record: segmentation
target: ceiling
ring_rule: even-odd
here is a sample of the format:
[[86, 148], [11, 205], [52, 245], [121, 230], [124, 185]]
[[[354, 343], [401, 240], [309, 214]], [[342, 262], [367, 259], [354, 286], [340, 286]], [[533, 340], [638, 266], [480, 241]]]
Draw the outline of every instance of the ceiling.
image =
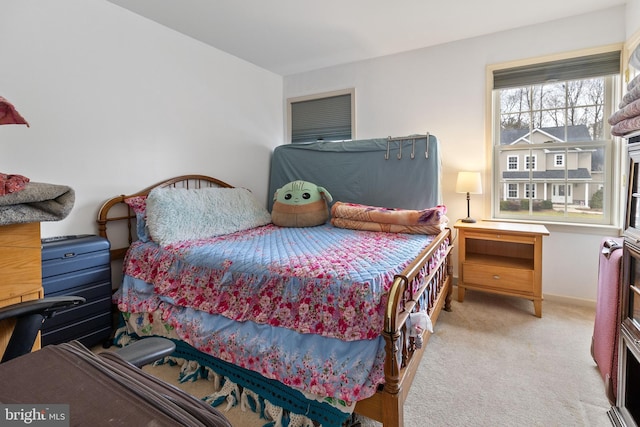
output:
[[624, 4], [626, 0], [436, 0], [315, 0], [108, 0], [113, 3], [138, 14], [275, 73], [285, 75], [416, 49], [595, 11]]

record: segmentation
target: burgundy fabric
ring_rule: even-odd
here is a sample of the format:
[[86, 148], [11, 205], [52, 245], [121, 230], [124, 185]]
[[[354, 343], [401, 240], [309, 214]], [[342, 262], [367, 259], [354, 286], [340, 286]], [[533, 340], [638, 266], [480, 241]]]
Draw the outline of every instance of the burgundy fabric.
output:
[[23, 124], [29, 127], [29, 123], [20, 115], [13, 105], [5, 98], [0, 96], [0, 125], [11, 124]]
[[[618, 344], [619, 300], [619, 292], [622, 269], [622, 248], [611, 251], [607, 254], [603, 253], [606, 240], [612, 238], [604, 238], [600, 247], [597, 296], [595, 320], [592, 342], [592, 354], [604, 381], [610, 387], [606, 391], [609, 399], [614, 401], [617, 393]], [[622, 245], [623, 239], [611, 239]]]
[[27, 184], [30, 180], [26, 177], [21, 175], [13, 174], [6, 174], [0, 173], [0, 196], [24, 190]]

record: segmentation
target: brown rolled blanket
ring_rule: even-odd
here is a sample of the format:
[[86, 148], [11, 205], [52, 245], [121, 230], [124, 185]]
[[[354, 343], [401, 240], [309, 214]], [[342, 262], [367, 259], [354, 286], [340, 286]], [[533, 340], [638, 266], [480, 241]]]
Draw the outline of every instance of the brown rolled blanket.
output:
[[371, 231], [418, 234], [438, 234], [447, 224], [446, 207], [442, 205], [420, 210], [412, 210], [371, 206], [351, 203], [338, 202], [331, 207], [331, 224], [337, 227]]

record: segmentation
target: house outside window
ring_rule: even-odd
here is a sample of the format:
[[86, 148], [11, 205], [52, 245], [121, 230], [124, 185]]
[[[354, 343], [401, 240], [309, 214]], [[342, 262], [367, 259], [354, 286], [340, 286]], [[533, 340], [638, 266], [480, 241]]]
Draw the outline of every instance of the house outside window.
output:
[[518, 170], [518, 156], [508, 156], [507, 159], [507, 166], [508, 170]]
[[[611, 137], [607, 120], [617, 105], [616, 90], [619, 86], [620, 51], [615, 51], [509, 68], [492, 67], [493, 77], [492, 101], [493, 105], [493, 172], [492, 213], [494, 218], [532, 220], [546, 222], [581, 223], [615, 225], [615, 206], [618, 199], [615, 193], [613, 166], [614, 152], [619, 148]], [[523, 158], [523, 170], [514, 169], [514, 159]]]

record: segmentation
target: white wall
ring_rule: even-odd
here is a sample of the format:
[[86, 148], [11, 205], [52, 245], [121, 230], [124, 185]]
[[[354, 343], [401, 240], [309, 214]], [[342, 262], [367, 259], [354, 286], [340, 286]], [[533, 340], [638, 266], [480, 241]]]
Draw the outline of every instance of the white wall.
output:
[[272, 148], [283, 141], [282, 77], [156, 24], [104, 0], [11, 1], [1, 0], [0, 30], [0, 95], [11, 101], [32, 126], [0, 126], [0, 172], [23, 174], [33, 181], [70, 185], [76, 192], [76, 203], [69, 217], [62, 221], [42, 223], [42, 236], [96, 233], [95, 216], [102, 202], [111, 196], [130, 193], [169, 177], [187, 173], [200, 173], [214, 176], [235, 185], [250, 188], [266, 204], [269, 161]]
[[[443, 192], [450, 218], [454, 219], [466, 216], [466, 198], [454, 192], [456, 173], [460, 170], [484, 170], [487, 155], [485, 141], [485, 68], [490, 64], [617, 43], [625, 42], [625, 7], [618, 7], [590, 14], [400, 54], [284, 77], [284, 98], [352, 87], [356, 88], [356, 118], [358, 138], [397, 136], [429, 131], [441, 140], [443, 164]], [[598, 247], [603, 233], [550, 228], [551, 234], [544, 242], [543, 293], [592, 300], [596, 298]], [[483, 217], [489, 212], [489, 196], [472, 196], [471, 205], [472, 217]], [[491, 188], [485, 182], [485, 194]]]
[[626, 9], [626, 17], [625, 22], [626, 38], [628, 39], [635, 35], [640, 29], [640, 0], [627, 0]]
[[[433, 132], [443, 144], [444, 196], [452, 219], [466, 215], [465, 199], [452, 191], [457, 170], [481, 168], [485, 157], [485, 68], [487, 64], [625, 41], [627, 18], [623, 7], [565, 20], [293, 76], [283, 78], [158, 25], [103, 0], [14, 1], [2, 0], [0, 19], [0, 94], [14, 103], [32, 126], [0, 126], [0, 172], [24, 174], [35, 181], [70, 185], [76, 192], [76, 205], [67, 220], [42, 224], [43, 236], [96, 232], [95, 215], [101, 202], [113, 195], [132, 192], [165, 178], [184, 173], [205, 173], [253, 190], [266, 203], [270, 152], [283, 140], [283, 94], [288, 97], [351, 87], [356, 87], [358, 138]], [[595, 300], [597, 248], [602, 233], [581, 234], [554, 229], [545, 242], [544, 293]], [[480, 217], [489, 205], [481, 196], [472, 196], [472, 215]], [[631, 0], [629, 7], [637, 8], [638, 0]]]

